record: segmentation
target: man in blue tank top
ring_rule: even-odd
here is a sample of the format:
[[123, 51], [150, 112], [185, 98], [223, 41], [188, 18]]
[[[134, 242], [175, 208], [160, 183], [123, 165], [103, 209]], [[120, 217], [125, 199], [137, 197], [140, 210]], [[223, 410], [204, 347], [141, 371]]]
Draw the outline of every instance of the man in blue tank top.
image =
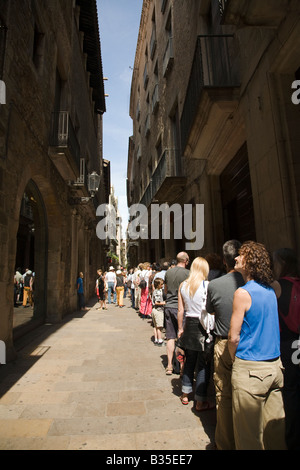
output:
[[229, 351], [233, 361], [232, 378], [233, 420], [236, 448], [240, 450], [269, 449], [285, 449], [285, 417], [282, 397], [283, 373], [280, 357], [280, 339], [277, 300], [274, 290], [271, 286], [273, 279], [269, 254], [262, 244], [254, 242], [247, 242], [242, 245], [239, 255], [236, 259], [235, 269], [242, 274], [246, 284], [235, 292], [233, 303], [233, 310], [228, 340]]

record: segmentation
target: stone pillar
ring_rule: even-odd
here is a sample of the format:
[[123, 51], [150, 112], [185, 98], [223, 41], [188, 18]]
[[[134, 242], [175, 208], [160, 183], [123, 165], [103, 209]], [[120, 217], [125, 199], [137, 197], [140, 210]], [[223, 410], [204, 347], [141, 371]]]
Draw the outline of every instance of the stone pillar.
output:
[[62, 302], [60, 290], [61, 284], [64, 280], [61, 271], [60, 263], [61, 261], [61, 227], [49, 227], [49, 236], [48, 259], [48, 273], [47, 280], [48, 278], [47, 291], [47, 321], [53, 323], [61, 322], [62, 316]]

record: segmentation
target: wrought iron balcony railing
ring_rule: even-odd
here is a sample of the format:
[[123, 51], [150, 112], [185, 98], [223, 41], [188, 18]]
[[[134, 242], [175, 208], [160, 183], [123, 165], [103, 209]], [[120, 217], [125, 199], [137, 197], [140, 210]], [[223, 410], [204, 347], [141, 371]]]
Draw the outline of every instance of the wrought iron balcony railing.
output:
[[221, 21], [219, 22], [222, 24], [230, 24], [239, 25], [243, 24], [249, 26], [249, 25], [263, 27], [278, 27], [286, 16], [288, 1], [268, 0], [269, 1], [255, 0], [218, 0]]
[[222, 17], [225, 11], [226, 5], [228, 2], [228, 0], [219, 0], [219, 10]]
[[[54, 112], [52, 115], [51, 130], [49, 142], [51, 150], [50, 154], [54, 157], [55, 162], [57, 162], [57, 157], [64, 155], [68, 161], [64, 162], [68, 165], [79, 175], [80, 171], [80, 146], [68, 111], [61, 111], [59, 112]], [[68, 173], [67, 168], [65, 173]], [[61, 164], [59, 168], [62, 168]]]
[[163, 189], [164, 184], [168, 179], [171, 186], [173, 181], [177, 178], [183, 178], [185, 177], [178, 151], [175, 149], [165, 149], [159, 161], [157, 166], [152, 175], [150, 182], [147, 187], [141, 199], [140, 203], [148, 207], [153, 199], [157, 198], [159, 191], [160, 193]]
[[199, 35], [197, 40], [191, 72], [181, 119], [181, 128], [182, 150], [184, 150], [189, 134], [197, 112], [200, 99], [204, 89], [223, 88], [232, 88], [240, 86], [240, 80], [238, 56], [233, 35]]

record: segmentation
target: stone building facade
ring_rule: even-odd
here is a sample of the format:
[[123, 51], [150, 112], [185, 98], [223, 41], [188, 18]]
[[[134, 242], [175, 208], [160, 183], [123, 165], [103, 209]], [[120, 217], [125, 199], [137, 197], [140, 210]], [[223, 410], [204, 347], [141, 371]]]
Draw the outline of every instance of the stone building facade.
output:
[[[11, 0], [1, 0], [1, 52], [1, 78], [6, 86], [6, 104], [0, 107], [0, 195], [1, 199], [0, 216], [0, 294], [2, 301], [0, 317], [0, 339], [5, 342], [8, 360], [14, 356], [14, 339], [29, 329], [44, 322], [59, 322], [67, 314], [77, 309], [76, 279], [78, 272], [83, 271], [86, 299], [94, 293], [96, 269], [105, 262], [102, 243], [96, 236], [96, 207], [107, 200], [104, 178], [107, 178], [107, 165], [102, 162], [102, 122], [105, 105], [100, 42], [96, 0], [52, 0], [48, 2], [33, 0], [18, 2]], [[21, 312], [14, 310], [14, 274], [17, 267], [35, 272], [33, 317], [20, 328], [14, 328], [15, 318]], [[96, 186], [93, 199], [89, 190], [90, 175], [95, 172], [101, 177]]]
[[170, 239], [149, 239], [129, 240], [129, 256], [133, 264], [143, 260], [155, 261], [174, 258], [177, 252], [186, 248], [186, 244], [196, 230], [196, 205], [204, 204], [204, 242], [201, 249], [195, 244], [189, 250], [191, 257], [213, 251], [220, 253], [223, 242], [228, 238], [254, 239], [263, 243], [271, 250], [285, 246], [295, 248], [300, 256], [300, 215], [299, 158], [297, 145], [299, 140], [300, 108], [292, 102], [292, 83], [299, 78], [300, 18], [300, 3], [293, 0], [276, 0], [269, 2], [238, 0], [188, 0], [181, 2], [174, 0], [144, 0], [131, 87], [130, 115], [133, 121], [133, 135], [129, 138], [127, 187], [128, 205], [140, 203], [148, 207], [148, 218], [153, 204], [179, 204], [184, 216], [184, 204], [190, 204], [193, 211], [193, 225], [179, 237], [173, 236], [177, 215], [171, 211], [169, 218], [171, 229]]

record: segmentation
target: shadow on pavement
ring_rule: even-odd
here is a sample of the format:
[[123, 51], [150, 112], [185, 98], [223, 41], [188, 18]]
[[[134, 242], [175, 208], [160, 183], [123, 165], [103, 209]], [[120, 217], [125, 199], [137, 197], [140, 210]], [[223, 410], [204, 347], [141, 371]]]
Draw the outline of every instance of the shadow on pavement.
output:
[[7, 393], [34, 364], [46, 353], [49, 348], [48, 346], [40, 346], [47, 338], [71, 321], [77, 318], [83, 318], [88, 311], [96, 305], [97, 300], [91, 298], [87, 305], [87, 310], [83, 311], [76, 311], [66, 315], [60, 323], [55, 324], [45, 323], [34, 328], [15, 340], [14, 345], [17, 355], [15, 359], [6, 364], [0, 365], [0, 398]]

